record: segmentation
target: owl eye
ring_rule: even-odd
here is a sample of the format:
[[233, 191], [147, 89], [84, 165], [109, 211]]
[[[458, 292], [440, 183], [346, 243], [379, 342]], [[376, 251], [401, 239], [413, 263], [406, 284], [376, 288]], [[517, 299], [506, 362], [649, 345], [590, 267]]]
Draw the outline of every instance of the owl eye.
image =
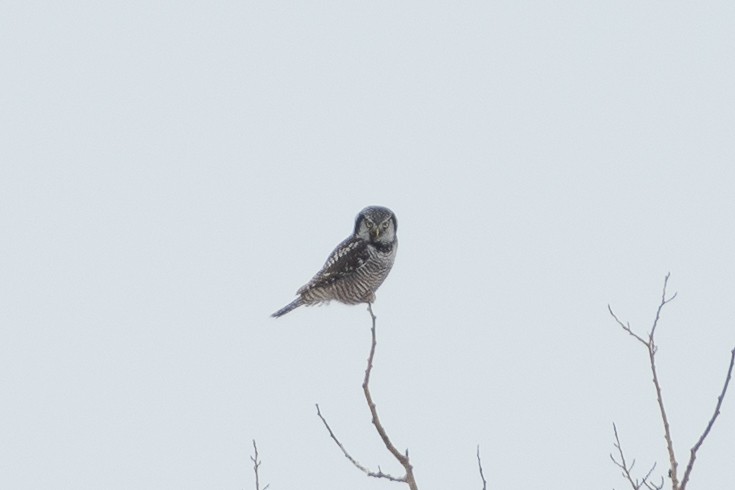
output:
[[383, 229], [387, 229], [389, 225], [389, 222], [387, 221], [383, 223], [382, 222], [382, 227]]
[[365, 223], [367, 228], [369, 229], [373, 227], [373, 222], [369, 221], [365, 221], [367, 222]]

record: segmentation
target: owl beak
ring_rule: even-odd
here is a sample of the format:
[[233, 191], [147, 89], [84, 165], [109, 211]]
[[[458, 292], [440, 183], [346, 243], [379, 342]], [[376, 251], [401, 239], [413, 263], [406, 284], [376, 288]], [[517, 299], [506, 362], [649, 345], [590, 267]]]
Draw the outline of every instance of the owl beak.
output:
[[371, 232], [375, 240], [376, 240], [379, 238], [380, 234], [380, 228], [378, 227], [376, 228], [374, 228]]

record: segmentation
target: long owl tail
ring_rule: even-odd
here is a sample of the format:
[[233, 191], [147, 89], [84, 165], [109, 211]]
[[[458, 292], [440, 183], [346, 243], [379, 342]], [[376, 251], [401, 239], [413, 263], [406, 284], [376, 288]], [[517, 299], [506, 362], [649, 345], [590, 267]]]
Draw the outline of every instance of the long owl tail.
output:
[[301, 297], [299, 297], [284, 307], [277, 311], [270, 316], [277, 318], [282, 316], [296, 308], [303, 305], [303, 301]]

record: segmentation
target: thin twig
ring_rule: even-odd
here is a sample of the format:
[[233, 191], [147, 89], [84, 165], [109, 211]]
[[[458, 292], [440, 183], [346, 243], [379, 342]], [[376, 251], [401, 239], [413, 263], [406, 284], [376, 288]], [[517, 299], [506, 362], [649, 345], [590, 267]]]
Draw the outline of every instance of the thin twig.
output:
[[696, 458], [696, 454], [699, 449], [708, 435], [715, 421], [720, 413], [721, 406], [728, 388], [729, 382], [730, 382], [735, 362], [735, 347], [731, 351], [730, 361], [725, 381], [721, 392], [717, 399], [715, 410], [700, 438], [692, 448], [690, 452], [690, 458], [685, 471], [680, 489], [681, 490], [685, 490], [687, 484]]
[[316, 404], [317, 414], [322, 421], [330, 436], [341, 450], [344, 456], [357, 468], [368, 476], [378, 478], [384, 478], [392, 481], [401, 482], [405, 482], [405, 479], [397, 477], [384, 473], [380, 469], [376, 472], [370, 470], [361, 464], [353, 457], [350, 454], [336, 436], [321, 412], [318, 404]]
[[649, 339], [652, 341], [657, 326], [659, 321], [661, 312], [663, 307], [668, 303], [675, 299], [678, 293], [679, 292], [675, 292], [670, 298], [666, 299], [666, 294], [668, 281], [670, 277], [670, 273], [667, 273], [665, 277], [664, 284], [662, 290], [662, 294], [661, 301], [657, 309], [656, 315], [653, 324], [652, 328], [649, 334]]
[[613, 423], [615, 442], [614, 447], [617, 449], [619, 460], [618, 462], [611, 452], [610, 457], [614, 464], [620, 468], [623, 476], [630, 484], [633, 490], [640, 490], [644, 485], [649, 490], [662, 490], [664, 482], [662, 477], [660, 485], [651, 484], [649, 480], [656, 466], [655, 462], [644, 477], [640, 480], [633, 478], [632, 471], [636, 461], [634, 459], [629, 466], [623, 452], [622, 445], [620, 441], [616, 425]]
[[643, 344], [647, 346], [648, 342], [634, 332], [632, 330], [629, 323], [623, 323], [616, 315], [608, 303], [608, 310], [611, 315], [615, 320], [622, 328], [625, 331], [636, 339]]
[[484, 475], [480, 454], [480, 447], [478, 443], [477, 447], [477, 451], [476, 453], [479, 470], [479, 473], [481, 477], [483, 485], [481, 490], [487, 490], [487, 483]]
[[[259, 459], [259, 455], [255, 439], [253, 439], [254, 456], [249, 457], [253, 463], [253, 467], [255, 476], [255, 490], [260, 490], [259, 472], [259, 468], [262, 462]], [[266, 484], [262, 490], [266, 490], [269, 488], [269, 484]]]

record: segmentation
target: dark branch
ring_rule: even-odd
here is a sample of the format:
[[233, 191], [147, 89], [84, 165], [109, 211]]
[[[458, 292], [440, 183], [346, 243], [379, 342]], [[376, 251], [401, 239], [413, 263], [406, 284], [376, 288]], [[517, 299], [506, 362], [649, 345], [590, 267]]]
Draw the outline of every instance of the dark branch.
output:
[[[253, 467], [255, 476], [255, 490], [261, 490], [260, 486], [259, 475], [259, 469], [261, 462], [259, 459], [259, 455], [256, 443], [257, 442], [253, 439], [254, 456], [249, 457], [253, 463]], [[269, 484], [266, 484], [262, 490], [266, 490], [269, 488]]]
[[476, 454], [479, 470], [480, 475], [483, 483], [482, 490], [487, 490], [487, 483], [485, 478], [484, 475], [480, 454], [480, 448], [478, 443]]

